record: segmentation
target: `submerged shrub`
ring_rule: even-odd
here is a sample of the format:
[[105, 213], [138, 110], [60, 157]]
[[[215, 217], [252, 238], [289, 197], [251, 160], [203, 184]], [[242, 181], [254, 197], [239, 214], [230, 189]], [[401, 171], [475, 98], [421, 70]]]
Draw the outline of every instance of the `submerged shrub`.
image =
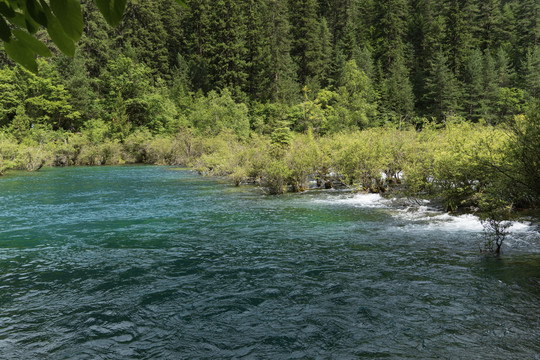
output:
[[171, 154], [172, 146], [173, 142], [171, 138], [167, 137], [157, 137], [151, 139], [147, 144], [146, 149], [146, 153], [147, 161], [152, 164], [161, 165], [169, 165], [171, 162]]
[[148, 162], [148, 148], [149, 144], [152, 140], [152, 135], [149, 130], [143, 128], [137, 130], [129, 135], [124, 141], [124, 148], [126, 155], [126, 161], [133, 163], [143, 163]]
[[268, 163], [263, 173], [262, 185], [266, 191], [270, 194], [282, 194], [286, 192], [287, 188], [287, 180], [290, 176], [291, 172], [288, 166], [283, 159], [271, 159]]
[[293, 140], [290, 147], [287, 152], [285, 157], [286, 163], [289, 168], [289, 183], [292, 187], [292, 191], [296, 192], [300, 191], [304, 191], [308, 189], [308, 183], [310, 175], [316, 174], [321, 161], [320, 148], [310, 131], [307, 135], [299, 135]]

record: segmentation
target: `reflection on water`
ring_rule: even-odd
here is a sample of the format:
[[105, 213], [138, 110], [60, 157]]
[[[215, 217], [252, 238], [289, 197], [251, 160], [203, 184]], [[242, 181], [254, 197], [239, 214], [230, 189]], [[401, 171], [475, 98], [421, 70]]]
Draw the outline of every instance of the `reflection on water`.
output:
[[540, 237], [534, 219], [515, 223], [501, 258], [480, 256], [476, 248], [481, 225], [474, 216], [451, 217], [425, 205], [414, 209], [374, 195], [356, 195], [334, 191], [280, 196], [265, 196], [253, 188], [235, 189], [226, 183], [160, 167], [107, 167], [93, 168], [47, 169], [37, 175], [18, 174], [0, 180], [0, 358], [108, 358], [302, 358], [444, 358], [537, 359], [540, 352]]

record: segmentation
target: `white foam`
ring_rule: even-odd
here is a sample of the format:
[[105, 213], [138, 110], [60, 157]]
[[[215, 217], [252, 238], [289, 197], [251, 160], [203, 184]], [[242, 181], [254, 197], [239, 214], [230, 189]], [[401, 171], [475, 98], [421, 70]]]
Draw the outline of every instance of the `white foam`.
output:
[[[395, 217], [406, 221], [404, 229], [416, 229], [422, 231], [442, 230], [447, 231], [461, 231], [479, 233], [483, 231], [484, 227], [478, 216], [472, 214], [452, 215], [441, 211], [430, 206], [429, 200], [423, 200], [417, 205], [410, 205], [403, 208], [403, 202], [399, 199], [385, 199], [379, 194], [372, 194], [358, 193], [314, 199], [313, 202], [324, 204], [350, 206], [360, 208], [377, 208], [382, 209]], [[512, 221], [508, 230], [510, 234], [538, 233], [530, 223], [522, 221]]]
[[367, 208], [385, 208], [389, 206], [390, 201], [383, 198], [378, 194], [353, 194], [355, 195], [350, 195], [335, 197], [331, 197], [323, 199], [316, 199], [315, 202], [320, 203], [330, 204], [347, 205], [356, 207]]
[[[410, 226], [424, 229], [425, 230], [448, 230], [455, 231], [482, 232], [484, 227], [478, 216], [472, 214], [456, 215], [452, 215], [431, 210], [426, 206], [421, 206], [414, 210], [398, 211], [393, 214], [396, 217], [404, 219], [410, 222]], [[512, 221], [508, 231], [510, 234], [523, 233], [529, 232], [533, 230], [530, 223], [526, 222]]]

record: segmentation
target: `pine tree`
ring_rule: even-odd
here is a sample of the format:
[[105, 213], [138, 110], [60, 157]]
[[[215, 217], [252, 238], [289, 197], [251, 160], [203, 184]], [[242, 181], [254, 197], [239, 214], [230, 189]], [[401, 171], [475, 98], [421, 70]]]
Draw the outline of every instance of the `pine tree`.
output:
[[412, 90], [412, 86], [409, 77], [409, 72], [402, 57], [395, 57], [391, 64], [386, 77], [383, 82], [381, 95], [382, 99], [381, 110], [390, 119], [400, 119], [403, 117], [409, 118], [413, 115], [414, 105], [414, 96]]
[[522, 50], [522, 53], [526, 53], [528, 46], [536, 46], [540, 40], [540, 3], [536, 0], [519, 0], [518, 21], [518, 30], [519, 28], [518, 41], [519, 46]]
[[512, 87], [513, 83], [515, 79], [515, 72], [511, 64], [510, 59], [507, 54], [503, 47], [499, 47], [496, 55], [495, 64], [497, 75], [497, 82], [499, 87]]
[[329, 85], [330, 77], [331, 73], [332, 59], [333, 48], [332, 47], [331, 35], [325, 18], [322, 18], [319, 24], [318, 33], [320, 53], [316, 66], [315, 71], [315, 78], [318, 84], [323, 88]]
[[376, 30], [377, 38], [377, 59], [380, 60], [384, 71], [389, 70], [390, 66], [395, 59], [403, 56], [405, 48], [404, 41], [407, 35], [407, 19], [409, 12], [406, 0], [381, 0], [376, 3], [377, 19], [377, 26]]
[[57, 57], [55, 63], [57, 69], [62, 75], [61, 80], [65, 88], [71, 96], [70, 103], [75, 111], [78, 111], [81, 115], [77, 122], [72, 124], [74, 128], [79, 129], [83, 124], [83, 122], [93, 118], [97, 118], [101, 116], [100, 110], [98, 106], [98, 96], [95, 91], [96, 87], [96, 81], [90, 77], [85, 64], [86, 59], [84, 59], [81, 53], [77, 52], [76, 56], [73, 59], [63, 55]]
[[201, 90], [204, 92], [210, 91], [213, 86], [211, 84], [213, 80], [209, 72], [209, 60], [211, 56], [211, 49], [212, 45], [210, 40], [212, 35], [211, 24], [211, 9], [212, 1], [208, 0], [187, 0], [187, 10], [183, 24], [184, 27], [183, 32], [187, 35], [185, 39], [185, 47], [189, 55], [185, 57], [188, 64], [191, 84], [195, 90]]
[[524, 69], [524, 75], [523, 79], [524, 83], [524, 88], [529, 101], [532, 101], [540, 98], [540, 45], [532, 47], [528, 50], [526, 57]]
[[288, 103], [296, 100], [299, 93], [299, 87], [296, 82], [296, 73], [295, 66], [290, 55], [291, 46], [290, 33], [290, 26], [287, 17], [287, 7], [286, 0], [271, 0], [268, 5], [266, 25], [268, 25], [267, 31], [268, 45], [265, 53], [267, 65], [264, 71], [264, 75], [262, 79], [269, 80], [270, 84], [267, 88], [269, 91], [267, 98], [270, 98], [277, 102], [283, 102]]
[[431, 105], [431, 113], [438, 119], [446, 119], [447, 116], [451, 116], [456, 114], [460, 111], [459, 102], [460, 94], [458, 81], [448, 65], [448, 59], [442, 51], [438, 51], [430, 62], [430, 70], [429, 75], [426, 80], [426, 95]]
[[266, 11], [263, 1], [259, 0], [248, 0], [247, 4], [246, 46], [247, 50], [246, 57], [246, 70], [247, 76], [245, 92], [253, 99], [262, 96], [263, 90], [260, 85], [268, 86], [268, 83], [261, 85], [261, 78], [263, 78], [264, 65], [264, 49], [267, 44], [267, 38], [265, 32], [263, 15]]
[[133, 0], [128, 3], [123, 20], [118, 28], [114, 29], [115, 33], [115, 40], [117, 47], [122, 48], [131, 47], [136, 61], [146, 64], [154, 75], [158, 75], [163, 78], [170, 78], [170, 72], [169, 55], [166, 41], [167, 35], [160, 17], [159, 5], [160, 1]]
[[508, 49], [513, 49], [517, 44], [518, 39], [517, 30], [516, 10], [517, 6], [516, 2], [512, 0], [506, 3], [502, 6], [500, 26], [499, 30], [501, 39], [501, 43], [500, 45]]
[[501, 22], [501, 0], [480, 0], [478, 6], [478, 17], [475, 19], [477, 24], [477, 31], [476, 36], [479, 40], [479, 45], [482, 50], [498, 47], [502, 41]]
[[445, 0], [446, 16], [446, 34], [444, 46], [448, 54], [448, 64], [453, 73], [459, 78], [463, 72], [464, 68], [470, 49], [474, 48], [479, 46], [478, 40], [472, 35], [477, 31], [475, 19], [478, 13], [478, 8], [473, 0]]
[[380, 65], [381, 97], [381, 113], [388, 118], [394, 119], [403, 116], [411, 116], [414, 108], [414, 97], [409, 76], [410, 74], [405, 62], [405, 41], [407, 34], [407, 17], [409, 13], [408, 4], [406, 0], [384, 0], [376, 3], [376, 7], [378, 19], [378, 26], [376, 30], [377, 36], [377, 58]]
[[363, 47], [357, 49], [355, 53], [353, 54], [353, 58], [355, 61], [359, 70], [363, 72], [373, 81], [374, 80], [375, 72], [372, 53], [367, 47]]
[[339, 118], [347, 120], [347, 123], [343, 123], [335, 127], [334, 131], [342, 130], [347, 128], [351, 129], [363, 128], [372, 125], [377, 111], [376, 101], [377, 95], [373, 88], [371, 80], [367, 77], [363, 71], [359, 70], [354, 60], [351, 60], [346, 63], [343, 73], [342, 82], [338, 90], [340, 101], [337, 105], [339, 112], [345, 112], [346, 116], [339, 116]]
[[316, 78], [317, 70], [317, 65], [321, 56], [318, 35], [319, 24], [317, 16], [317, 0], [290, 0], [290, 5], [289, 14], [290, 18], [292, 39], [291, 50], [291, 55], [298, 68], [298, 79], [301, 84], [305, 84], [310, 79]]
[[212, 35], [211, 52], [209, 64], [209, 71], [213, 80], [214, 86], [219, 89], [227, 88], [231, 89], [233, 95], [238, 95], [241, 90], [245, 88], [248, 75], [246, 72], [246, 56], [247, 50], [245, 41], [246, 31], [244, 11], [239, 2], [232, 0], [220, 0], [213, 1], [212, 10]]
[[484, 95], [484, 61], [482, 53], [479, 49], [476, 49], [471, 52], [467, 62], [465, 74], [465, 85], [466, 95], [464, 101], [466, 105], [466, 113], [469, 119], [477, 121], [481, 116], [483, 107]]
[[490, 123], [495, 123], [496, 104], [498, 100], [499, 92], [499, 88], [497, 82], [497, 74], [495, 66], [495, 62], [488, 48], [484, 55], [484, 107], [483, 111], [484, 119]]
[[100, 74], [102, 70], [106, 65], [108, 60], [118, 55], [118, 51], [117, 47], [113, 45], [113, 39], [112, 31], [98, 11], [94, 2], [86, 2], [81, 4], [82, 9], [85, 22], [84, 32], [79, 42], [79, 51], [85, 59], [85, 65], [89, 73], [92, 78], [97, 78]]
[[416, 106], [420, 112], [425, 113], [427, 108], [424, 96], [425, 90], [425, 79], [429, 70], [429, 61], [437, 51], [441, 50], [443, 45], [445, 33], [445, 19], [443, 15], [443, 8], [440, 2], [432, 0], [414, 0], [412, 3], [412, 15], [409, 25], [409, 42], [411, 43], [414, 54], [411, 68], [412, 72], [411, 76], [413, 88], [413, 92], [417, 100]]
[[175, 66], [179, 65], [177, 61], [179, 54], [183, 56], [182, 61], [187, 54], [187, 50], [185, 47], [184, 40], [186, 36], [183, 31], [183, 21], [184, 15], [187, 10], [180, 4], [175, 1], [159, 0], [158, 5], [158, 9], [160, 16], [160, 20], [166, 36], [165, 44], [169, 58], [168, 61], [169, 69], [173, 70]]

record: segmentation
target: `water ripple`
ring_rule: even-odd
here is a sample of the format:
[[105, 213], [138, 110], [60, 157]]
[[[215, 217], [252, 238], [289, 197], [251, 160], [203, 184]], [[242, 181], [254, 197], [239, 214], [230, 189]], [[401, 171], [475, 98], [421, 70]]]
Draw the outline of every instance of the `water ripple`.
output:
[[480, 230], [477, 219], [466, 216], [454, 218], [427, 208], [420, 211], [403, 209], [377, 197], [330, 192], [313, 195], [262, 196], [254, 191], [229, 191], [228, 184], [161, 167], [111, 167], [103, 168], [47, 169], [42, 174], [4, 178], [0, 184], [0, 333], [0, 358], [48, 359], [191, 358], [262, 359], [453, 358], [534, 359], [539, 352], [540, 266], [538, 231], [533, 221], [515, 224], [501, 259], [487, 258], [477, 253], [475, 238]]

